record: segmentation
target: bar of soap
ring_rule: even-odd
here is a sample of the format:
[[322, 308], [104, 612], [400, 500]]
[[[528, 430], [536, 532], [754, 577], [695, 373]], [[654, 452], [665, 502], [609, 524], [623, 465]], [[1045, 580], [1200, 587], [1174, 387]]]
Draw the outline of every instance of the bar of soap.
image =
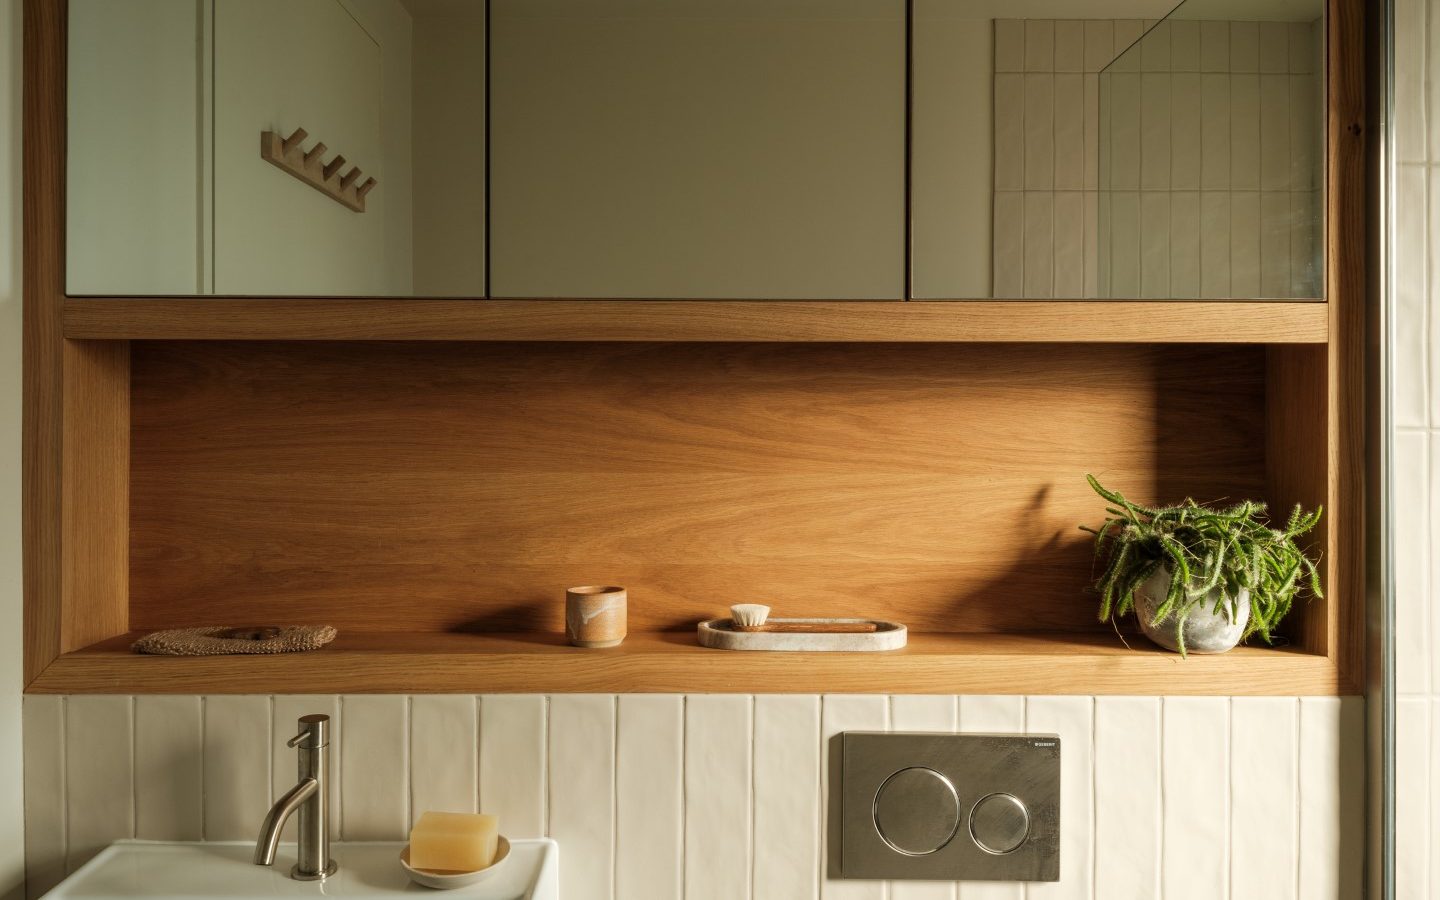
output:
[[433, 870], [467, 872], [486, 868], [494, 862], [498, 840], [498, 818], [492, 815], [427, 811], [423, 813], [410, 834], [410, 865], [415, 868]]

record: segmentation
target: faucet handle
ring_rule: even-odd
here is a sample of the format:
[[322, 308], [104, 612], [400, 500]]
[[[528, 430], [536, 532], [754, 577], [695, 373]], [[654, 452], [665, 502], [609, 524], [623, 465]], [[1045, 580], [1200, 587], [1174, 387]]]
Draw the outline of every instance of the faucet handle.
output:
[[298, 721], [301, 731], [286, 742], [287, 747], [308, 750], [320, 749], [328, 745], [328, 734], [329, 716], [321, 714], [303, 715]]

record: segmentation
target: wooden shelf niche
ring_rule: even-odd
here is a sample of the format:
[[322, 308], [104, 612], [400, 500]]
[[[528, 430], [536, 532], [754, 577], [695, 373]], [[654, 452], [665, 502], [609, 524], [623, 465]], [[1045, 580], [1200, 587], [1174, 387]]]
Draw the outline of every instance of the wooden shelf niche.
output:
[[[1312, 494], [1325, 498], [1324, 459], [1283, 485], [1267, 472], [1266, 453], [1277, 444], [1305, 453], [1302, 429], [1324, 429], [1323, 417], [1273, 419], [1266, 391], [1292, 369], [1323, 367], [1324, 348], [1168, 345], [135, 342], [130, 357], [129, 578], [121, 629], [71, 648], [30, 684], [31, 691], [814, 691], [1157, 694], [1340, 693], [1349, 687], [1330, 650], [1332, 607], [1319, 602], [1297, 614], [1290, 645], [1182, 661], [1095, 621], [1090, 540], [1075, 526], [1098, 519], [1103, 505], [1084, 483], [1087, 470], [1140, 500]], [[913, 629], [910, 648], [885, 655], [744, 654], [698, 648], [692, 627], [735, 602], [765, 600], [783, 615], [857, 615], [899, 620]], [[343, 634], [331, 649], [276, 659], [160, 659], [125, 651], [136, 633], [169, 627], [243, 623], [331, 623]], [[615, 651], [579, 651], [562, 643], [564, 587], [601, 580], [630, 587], [630, 639]], [[1324, 388], [1297, 375], [1284, 382], [1295, 392]]]

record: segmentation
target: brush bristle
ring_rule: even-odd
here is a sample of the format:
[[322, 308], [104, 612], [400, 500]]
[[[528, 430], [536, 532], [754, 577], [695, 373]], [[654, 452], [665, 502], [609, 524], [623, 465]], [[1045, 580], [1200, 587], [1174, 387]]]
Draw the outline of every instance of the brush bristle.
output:
[[737, 626], [753, 627], [760, 626], [764, 624], [770, 612], [770, 607], [759, 604], [739, 604], [731, 606], [732, 620]]

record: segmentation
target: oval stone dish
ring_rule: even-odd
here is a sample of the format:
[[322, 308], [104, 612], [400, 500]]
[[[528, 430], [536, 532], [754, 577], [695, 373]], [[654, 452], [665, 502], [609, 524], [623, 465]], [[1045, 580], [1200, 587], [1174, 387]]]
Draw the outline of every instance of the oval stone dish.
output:
[[866, 619], [822, 618], [768, 619], [774, 624], [859, 624], [873, 621], [876, 626], [875, 632], [861, 633], [743, 632], [735, 630], [731, 618], [720, 618], [701, 622], [697, 627], [697, 641], [704, 647], [727, 650], [808, 652], [852, 652], [885, 651], [903, 648], [907, 642], [907, 627], [898, 623]]

